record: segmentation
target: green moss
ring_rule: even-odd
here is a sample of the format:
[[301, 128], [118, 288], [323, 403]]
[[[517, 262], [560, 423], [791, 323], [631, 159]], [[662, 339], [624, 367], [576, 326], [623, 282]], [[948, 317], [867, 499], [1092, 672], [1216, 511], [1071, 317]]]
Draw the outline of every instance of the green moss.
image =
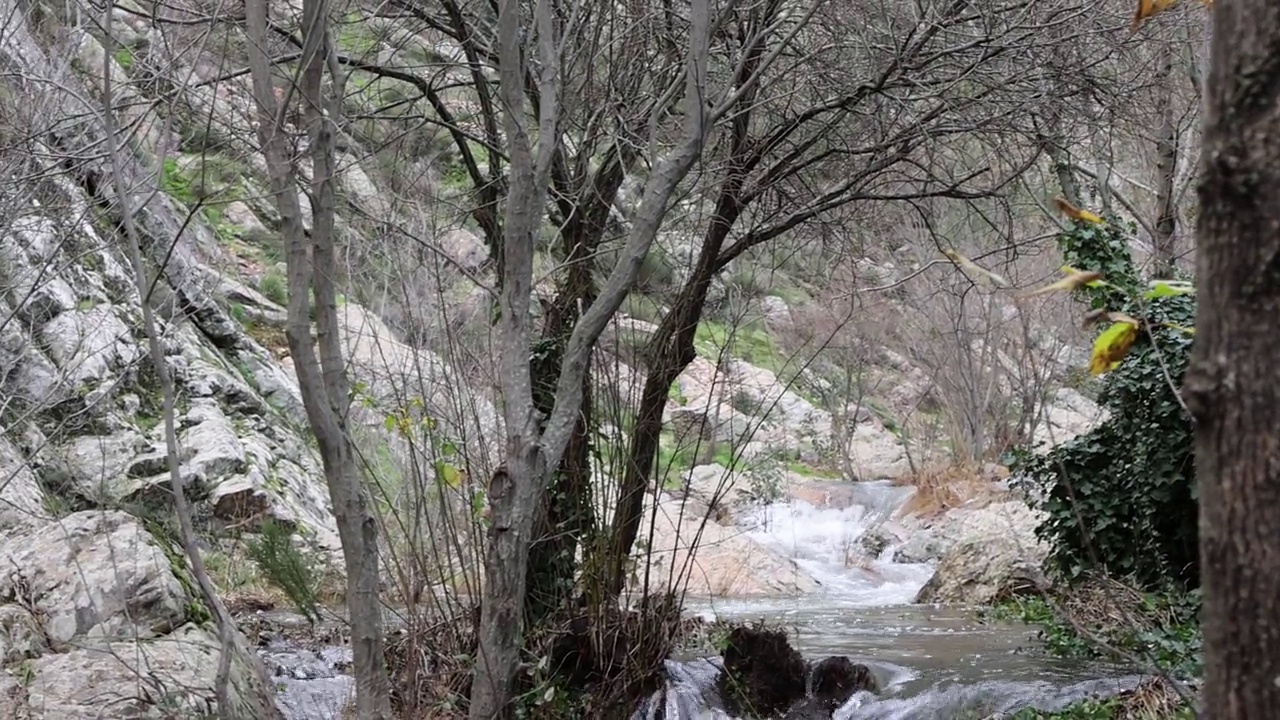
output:
[[172, 539], [172, 531], [150, 513], [144, 512], [133, 512], [141, 524], [151, 535], [153, 540], [169, 560], [172, 572], [182, 587], [187, 600], [184, 609], [185, 621], [203, 626], [213, 622], [212, 610], [205, 606], [198, 586], [190, 574], [185, 556], [179, 545]]
[[737, 327], [729, 327], [713, 321], [702, 321], [695, 330], [695, 350], [699, 356], [713, 360], [720, 358], [722, 354], [780, 374], [788, 367], [787, 359], [780, 353], [771, 337], [761, 329], [749, 325]]
[[114, 54], [114, 58], [117, 64], [127, 73], [131, 71], [134, 60], [133, 52], [127, 48], [119, 48]]
[[687, 405], [688, 399], [683, 395], [678, 382], [673, 382], [668, 391], [668, 398], [681, 406]]
[[671, 432], [663, 432], [660, 438], [655, 470], [656, 474], [662, 478], [663, 486], [670, 490], [681, 486], [684, 475], [694, 466], [696, 459], [694, 443], [687, 441], [679, 444]]
[[366, 20], [357, 12], [349, 12], [343, 20], [336, 24], [335, 42], [339, 49], [345, 54], [360, 58], [375, 54], [380, 44], [380, 38], [370, 30]]
[[838, 471], [825, 468], [818, 468], [799, 461], [790, 461], [785, 464], [789, 471], [795, 474], [807, 477], [830, 479], [838, 479], [842, 478], [842, 474]]

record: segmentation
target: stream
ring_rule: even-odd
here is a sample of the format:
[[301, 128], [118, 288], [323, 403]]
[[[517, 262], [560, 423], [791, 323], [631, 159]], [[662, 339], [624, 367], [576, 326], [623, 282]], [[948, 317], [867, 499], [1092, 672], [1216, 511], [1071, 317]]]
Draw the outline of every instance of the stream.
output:
[[[930, 565], [891, 563], [892, 547], [877, 560], [850, 568], [844, 560], [861, 535], [899, 507], [911, 491], [885, 483], [859, 483], [853, 506], [841, 509], [818, 508], [800, 501], [772, 504], [742, 519], [741, 525], [759, 542], [785, 554], [823, 584], [822, 592], [794, 598], [744, 599], [688, 598], [685, 609], [708, 619], [766, 620], [789, 628], [793, 645], [809, 660], [843, 654], [870, 667], [883, 688], [878, 696], [860, 692], [835, 714], [836, 719], [921, 720], [999, 717], [1027, 706], [1052, 711], [1092, 696], [1113, 694], [1134, 687], [1140, 678], [1121, 668], [1055, 660], [1038, 651], [1035, 629], [1018, 623], [979, 623], [970, 609], [913, 605], [914, 596], [933, 573]], [[277, 675], [280, 707], [289, 720], [337, 720], [342, 703], [351, 695], [351, 679], [338, 670], [350, 655], [345, 648], [328, 648], [317, 653], [277, 644], [263, 650], [264, 658]], [[632, 720], [728, 720], [714, 689], [718, 658], [673, 658], [667, 662], [668, 684], [632, 714]]]

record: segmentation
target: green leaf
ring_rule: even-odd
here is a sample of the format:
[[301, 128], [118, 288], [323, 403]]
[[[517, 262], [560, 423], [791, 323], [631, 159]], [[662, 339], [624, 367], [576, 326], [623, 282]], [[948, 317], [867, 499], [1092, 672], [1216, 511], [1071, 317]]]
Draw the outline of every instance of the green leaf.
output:
[[452, 488], [456, 488], [461, 484], [462, 474], [458, 468], [441, 460], [435, 461], [435, 468], [437, 480]]
[[1145, 292], [1143, 297], [1148, 300], [1165, 297], [1195, 294], [1195, 288], [1192, 283], [1185, 281], [1161, 280], [1154, 280], [1150, 282], [1150, 288]]
[[396, 419], [393, 415], [389, 415], [384, 418], [384, 427], [388, 432], [392, 432], [395, 430], [397, 423]]

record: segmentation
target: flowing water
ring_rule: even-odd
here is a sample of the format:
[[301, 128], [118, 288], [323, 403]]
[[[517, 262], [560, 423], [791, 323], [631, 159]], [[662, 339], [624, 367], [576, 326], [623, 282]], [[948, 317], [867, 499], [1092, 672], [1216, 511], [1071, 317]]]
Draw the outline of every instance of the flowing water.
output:
[[[980, 623], [969, 609], [913, 605], [914, 596], [933, 573], [931, 565], [891, 563], [892, 546], [873, 562], [849, 564], [860, 536], [898, 508], [912, 491], [885, 483], [858, 483], [854, 504], [844, 509], [822, 508], [796, 501], [772, 505], [743, 520], [756, 540], [795, 559], [796, 563], [822, 583], [822, 592], [797, 598], [752, 600], [690, 599], [688, 609], [709, 619], [765, 620], [790, 628], [793, 645], [808, 659], [844, 654], [872, 669], [883, 689], [879, 695], [859, 694], [836, 714], [836, 718], [915, 720], [982, 718], [1031, 707], [1052, 711], [1091, 696], [1113, 694], [1134, 686], [1139, 679], [1118, 668], [1055, 660], [1040, 653], [1034, 628], [1015, 623]], [[731, 717], [722, 710], [714, 688], [718, 660], [694, 658], [667, 662], [669, 684], [636, 713], [633, 720], [656, 717], [660, 705], [666, 720], [713, 720]]]
[[[794, 646], [809, 659], [844, 654], [870, 667], [881, 683], [880, 695], [856, 695], [835, 717], [873, 720], [974, 720], [1031, 706], [1050, 711], [1093, 695], [1109, 695], [1134, 686], [1139, 679], [1118, 668], [1052, 660], [1038, 651], [1033, 628], [1013, 623], [977, 623], [972, 611], [912, 605], [915, 595], [932, 574], [930, 565], [891, 563], [892, 547], [873, 563], [848, 564], [861, 535], [899, 507], [911, 491], [885, 483], [857, 483], [852, 506], [841, 509], [818, 508], [800, 501], [774, 504], [742, 520], [755, 540], [795, 559], [796, 563], [823, 584], [819, 593], [789, 599], [688, 599], [687, 611], [711, 618], [770, 621], [790, 628]], [[281, 709], [290, 720], [326, 720], [339, 717], [337, 709], [351, 692], [351, 680], [341, 669], [349, 654], [341, 647], [313, 653], [282, 646], [268, 647], [264, 655], [278, 676]], [[715, 691], [718, 658], [686, 658], [667, 661], [667, 686], [634, 713], [632, 720], [727, 720]]]

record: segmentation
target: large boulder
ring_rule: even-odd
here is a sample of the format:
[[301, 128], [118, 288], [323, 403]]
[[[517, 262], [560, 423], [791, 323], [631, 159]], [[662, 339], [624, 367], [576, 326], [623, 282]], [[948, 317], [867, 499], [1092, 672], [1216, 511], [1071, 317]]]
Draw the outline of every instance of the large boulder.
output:
[[[5, 716], [70, 720], [110, 717], [139, 718], [200, 717], [213, 715], [220, 645], [208, 611], [192, 595], [181, 556], [164, 547], [125, 512], [84, 511], [6, 536], [0, 542], [0, 563], [11, 569], [0, 575], [0, 653], [5, 666], [21, 663], [28, 678], [11, 701], [26, 714]], [[231, 717], [247, 719], [265, 717], [274, 704], [257, 659], [239, 635], [232, 650]]]
[[[660, 592], [670, 587], [684, 587], [689, 594], [702, 597], [793, 596], [816, 591], [821, 585], [793, 560], [755, 541], [739, 528], [718, 524], [708, 517], [711, 510], [694, 499], [678, 498], [664, 493], [656, 506], [647, 509], [636, 554], [637, 564], [650, 563], [648, 592]], [[632, 590], [639, 591], [645, 575], [642, 569], [633, 574]], [[650, 513], [654, 513], [652, 537], [648, 537]]]
[[963, 521], [952, 527], [954, 538], [943, 550], [935, 573], [917, 595], [916, 602], [923, 603], [968, 604], [988, 604], [1006, 595], [1047, 590], [1048, 582], [1042, 569], [1050, 547], [1034, 533], [1039, 517], [1022, 503], [1012, 501], [995, 505], [967, 514]]

